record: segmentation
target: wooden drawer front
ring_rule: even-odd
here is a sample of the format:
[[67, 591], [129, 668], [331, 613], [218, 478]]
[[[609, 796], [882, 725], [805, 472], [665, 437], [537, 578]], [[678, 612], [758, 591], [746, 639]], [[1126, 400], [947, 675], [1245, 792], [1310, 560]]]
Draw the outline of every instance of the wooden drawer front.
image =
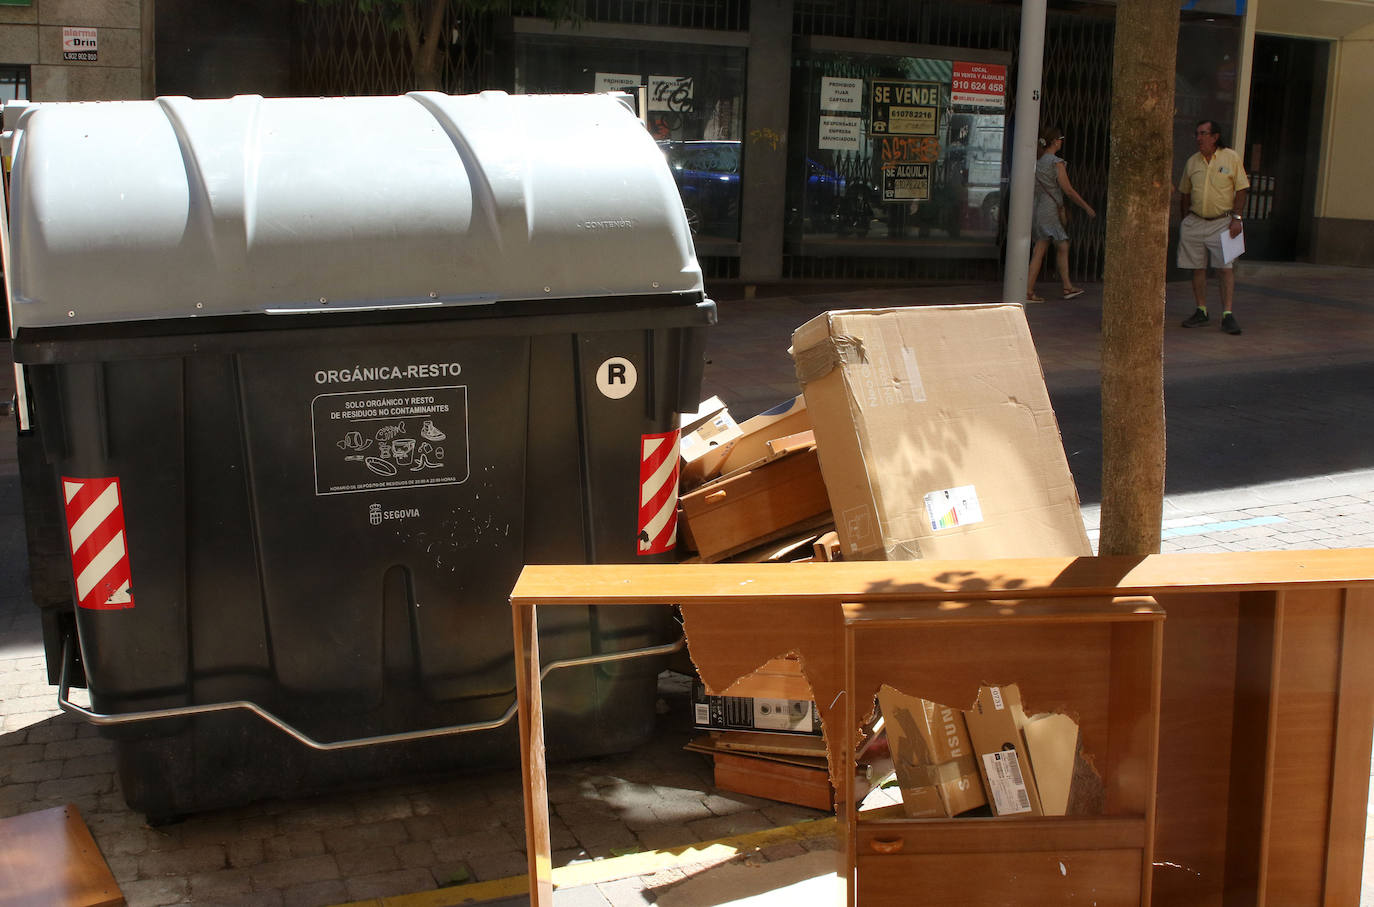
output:
[[1095, 850], [1091, 851], [1020, 851], [1012, 852], [860, 855], [857, 861], [857, 903], [859, 907], [975, 907], [1078, 904], [1117, 907], [1141, 904], [1141, 852], [1137, 850]]

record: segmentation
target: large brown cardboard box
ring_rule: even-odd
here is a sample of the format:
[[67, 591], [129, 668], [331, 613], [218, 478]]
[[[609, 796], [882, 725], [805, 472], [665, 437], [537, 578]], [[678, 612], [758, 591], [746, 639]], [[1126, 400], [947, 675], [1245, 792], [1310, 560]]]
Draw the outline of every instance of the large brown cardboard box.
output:
[[819, 315], [793, 332], [792, 352], [815, 434], [823, 475], [845, 559], [890, 559], [1092, 555], [1080, 515], [1078, 498], [1022, 306], [988, 304], [835, 311]]

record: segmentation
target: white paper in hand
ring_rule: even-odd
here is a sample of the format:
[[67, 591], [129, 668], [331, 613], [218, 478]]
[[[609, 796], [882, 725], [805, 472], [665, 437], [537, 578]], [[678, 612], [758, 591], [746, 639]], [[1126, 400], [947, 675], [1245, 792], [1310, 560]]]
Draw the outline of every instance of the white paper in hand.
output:
[[1244, 232], [1233, 236], [1229, 233], [1229, 225], [1220, 235], [1224, 263], [1229, 264], [1245, 252]]

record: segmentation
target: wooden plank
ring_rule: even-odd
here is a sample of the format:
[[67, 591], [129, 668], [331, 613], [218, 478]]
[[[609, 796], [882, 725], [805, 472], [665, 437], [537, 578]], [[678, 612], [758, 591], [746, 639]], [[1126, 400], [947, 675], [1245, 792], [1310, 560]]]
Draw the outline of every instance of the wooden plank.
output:
[[1274, 907], [1322, 903], [1327, 856], [1336, 732], [1340, 642], [1343, 619], [1343, 595], [1333, 590], [1286, 591], [1281, 598], [1281, 628], [1275, 694], [1273, 763], [1269, 773], [1268, 814], [1264, 817], [1267, 834], [1261, 883], [1262, 903]]
[[116, 907], [126, 902], [118, 886], [76, 806], [70, 805], [0, 819], [0, 904], [4, 907]]
[[1139, 878], [1142, 872], [1142, 853], [1138, 850], [1089, 850], [1078, 852], [1030, 852], [872, 856], [861, 857], [858, 868], [860, 903], [865, 907], [979, 907], [1012, 904], [1091, 904], [1097, 907], [1124, 907], [1139, 904]]
[[529, 888], [531, 907], [553, 907], [552, 861], [541, 683], [536, 610], [532, 605], [515, 605], [512, 609], [523, 793]]
[[795, 602], [897, 601], [954, 598], [961, 600], [1058, 595], [1139, 595], [1324, 587], [1374, 587], [1374, 549], [1329, 549], [1313, 551], [1280, 551], [1099, 557], [889, 562], [847, 562], [816, 564], [623, 565], [609, 571], [593, 565], [526, 565], [512, 592], [512, 601], [528, 603], [673, 604], [714, 601], [752, 601], [774, 596]]
[[945, 600], [848, 603], [842, 606], [845, 620], [866, 629], [895, 628], [909, 621], [966, 625], [979, 624], [1002, 626], [1025, 622], [1050, 623], [1072, 623], [1146, 620], [1165, 614], [1151, 596], [1126, 596], [1117, 598], [1079, 597], [1072, 598], [998, 599], [953, 602]]
[[826, 811], [833, 809], [832, 791], [828, 771], [824, 766], [810, 767], [783, 763], [748, 755], [717, 752], [713, 755], [715, 787], [726, 790]]
[[1145, 841], [1145, 821], [1138, 817], [1020, 817], [933, 819], [919, 820], [902, 817], [872, 820], [866, 812], [859, 814], [858, 841], [863, 854], [873, 854], [872, 841], [902, 839], [901, 853], [995, 853], [1003, 851], [1029, 852], [1042, 850], [1141, 849]]
[[1337, 728], [1330, 800], [1332, 808], [1328, 837], [1324, 903], [1331, 905], [1354, 905], [1360, 901], [1372, 741], [1374, 737], [1374, 593], [1369, 590], [1351, 590], [1345, 595], [1340, 656], [1339, 698], [1337, 705]]
[[1189, 594], [1158, 597], [1168, 616], [1165, 620], [1154, 849], [1153, 904], [1192, 907], [1222, 904], [1228, 821], [1228, 792], [1235, 691], [1238, 596], [1231, 594]]
[[1275, 744], [1278, 664], [1282, 627], [1279, 594], [1245, 593], [1238, 600], [1238, 613], [1230, 765], [1230, 784], [1225, 875], [1225, 903], [1233, 905], [1259, 905], [1263, 899], [1263, 877], [1268, 837], [1266, 819], [1270, 802], [1270, 778]]

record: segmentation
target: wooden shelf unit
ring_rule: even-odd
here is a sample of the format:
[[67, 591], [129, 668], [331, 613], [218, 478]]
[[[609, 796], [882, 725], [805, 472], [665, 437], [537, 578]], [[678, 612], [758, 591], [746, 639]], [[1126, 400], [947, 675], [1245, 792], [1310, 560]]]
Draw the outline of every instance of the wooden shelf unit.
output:
[[[796, 652], [823, 718], [834, 779], [840, 779], [853, 743], [840, 738], [845, 685], [843, 604], [1029, 601], [1152, 596], [1166, 612], [1153, 839], [1152, 903], [1159, 905], [1358, 905], [1374, 730], [1374, 549], [1066, 558], [799, 564], [526, 566], [511, 594], [532, 906], [551, 906], [553, 891], [536, 612], [547, 606], [679, 605], [695, 663], [708, 690], [719, 692], [773, 658]], [[1098, 831], [1130, 849], [1151, 846], [1145, 814], [1059, 823], [1060, 832], [1093, 841]], [[921, 836], [912, 847], [946, 847], [962, 834], [1035, 838], [1035, 825], [1009, 822], [984, 831], [958, 824], [945, 835]], [[943, 851], [934, 868], [963, 866], [955, 852]], [[1053, 706], [1038, 701], [1033, 681], [1028, 696], [1036, 709]], [[1021, 903], [1046, 902], [1033, 893]]]
[[1064, 712], [1078, 719], [1083, 752], [1092, 757], [1105, 785], [1104, 815], [1091, 817], [909, 819], [892, 811], [855, 812], [852, 782], [838, 795], [837, 807], [846, 841], [849, 901], [864, 907], [913, 903], [961, 905], [1025, 902], [1095, 902], [1102, 905], [1149, 904], [1150, 896], [1164, 614], [1151, 598], [1111, 598], [844, 604], [846, 698], [841, 740], [855, 740], [881, 683], [909, 694], [959, 708], [971, 706], [982, 683], [1018, 684], [1026, 710]]

